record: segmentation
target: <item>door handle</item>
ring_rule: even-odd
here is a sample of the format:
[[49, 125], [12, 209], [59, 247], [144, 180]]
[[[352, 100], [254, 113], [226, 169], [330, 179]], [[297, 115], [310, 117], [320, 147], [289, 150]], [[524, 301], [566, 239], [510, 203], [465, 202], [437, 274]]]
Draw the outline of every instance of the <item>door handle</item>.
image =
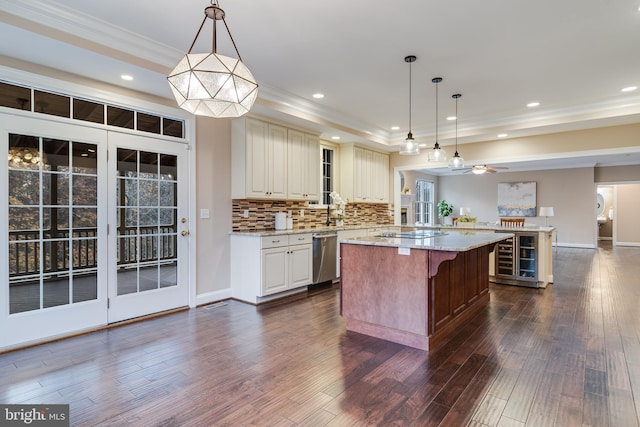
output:
[[190, 234], [188, 230], [182, 230], [181, 235], [187, 237], [185, 236], [189, 236], [189, 234]]

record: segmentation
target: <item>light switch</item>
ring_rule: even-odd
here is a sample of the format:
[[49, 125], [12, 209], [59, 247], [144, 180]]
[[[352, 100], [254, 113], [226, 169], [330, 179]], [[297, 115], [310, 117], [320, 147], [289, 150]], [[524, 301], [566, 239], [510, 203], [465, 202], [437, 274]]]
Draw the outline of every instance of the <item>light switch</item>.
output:
[[210, 214], [209, 209], [200, 209], [200, 218], [202, 219], [206, 219], [210, 218]]

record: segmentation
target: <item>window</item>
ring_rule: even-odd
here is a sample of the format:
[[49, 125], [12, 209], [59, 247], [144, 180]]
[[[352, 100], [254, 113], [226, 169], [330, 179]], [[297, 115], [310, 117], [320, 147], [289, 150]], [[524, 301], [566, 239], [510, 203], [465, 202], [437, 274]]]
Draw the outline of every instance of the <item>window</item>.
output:
[[331, 147], [321, 146], [322, 150], [322, 204], [328, 205], [332, 203], [330, 196], [330, 192], [334, 191], [335, 183], [335, 149]]
[[433, 182], [425, 181], [427, 180], [417, 179], [416, 184], [415, 221], [416, 225], [421, 224], [433, 224], [434, 200], [434, 186]]

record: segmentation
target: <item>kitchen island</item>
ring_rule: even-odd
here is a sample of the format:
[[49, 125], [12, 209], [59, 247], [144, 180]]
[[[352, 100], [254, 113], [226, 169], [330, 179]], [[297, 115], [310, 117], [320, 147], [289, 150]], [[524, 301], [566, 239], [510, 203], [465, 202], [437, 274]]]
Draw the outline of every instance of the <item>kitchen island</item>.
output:
[[449, 338], [456, 329], [489, 302], [489, 256], [498, 242], [506, 239], [513, 238], [513, 234], [481, 231], [457, 231], [417, 230], [412, 232], [382, 233], [378, 236], [341, 240], [341, 314], [345, 317], [347, 330], [357, 332], [424, 350], [432, 349]]

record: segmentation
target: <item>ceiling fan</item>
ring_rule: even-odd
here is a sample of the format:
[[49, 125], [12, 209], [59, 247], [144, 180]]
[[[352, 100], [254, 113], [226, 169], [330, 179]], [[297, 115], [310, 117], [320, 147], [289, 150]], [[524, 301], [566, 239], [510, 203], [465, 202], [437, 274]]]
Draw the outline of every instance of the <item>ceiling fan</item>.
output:
[[456, 170], [461, 170], [466, 171], [463, 173], [473, 173], [478, 175], [486, 173], [496, 173], [497, 170], [505, 170], [509, 168], [505, 167], [493, 167], [486, 165], [473, 165], [475, 166], [465, 168], [457, 169], [453, 169]]

